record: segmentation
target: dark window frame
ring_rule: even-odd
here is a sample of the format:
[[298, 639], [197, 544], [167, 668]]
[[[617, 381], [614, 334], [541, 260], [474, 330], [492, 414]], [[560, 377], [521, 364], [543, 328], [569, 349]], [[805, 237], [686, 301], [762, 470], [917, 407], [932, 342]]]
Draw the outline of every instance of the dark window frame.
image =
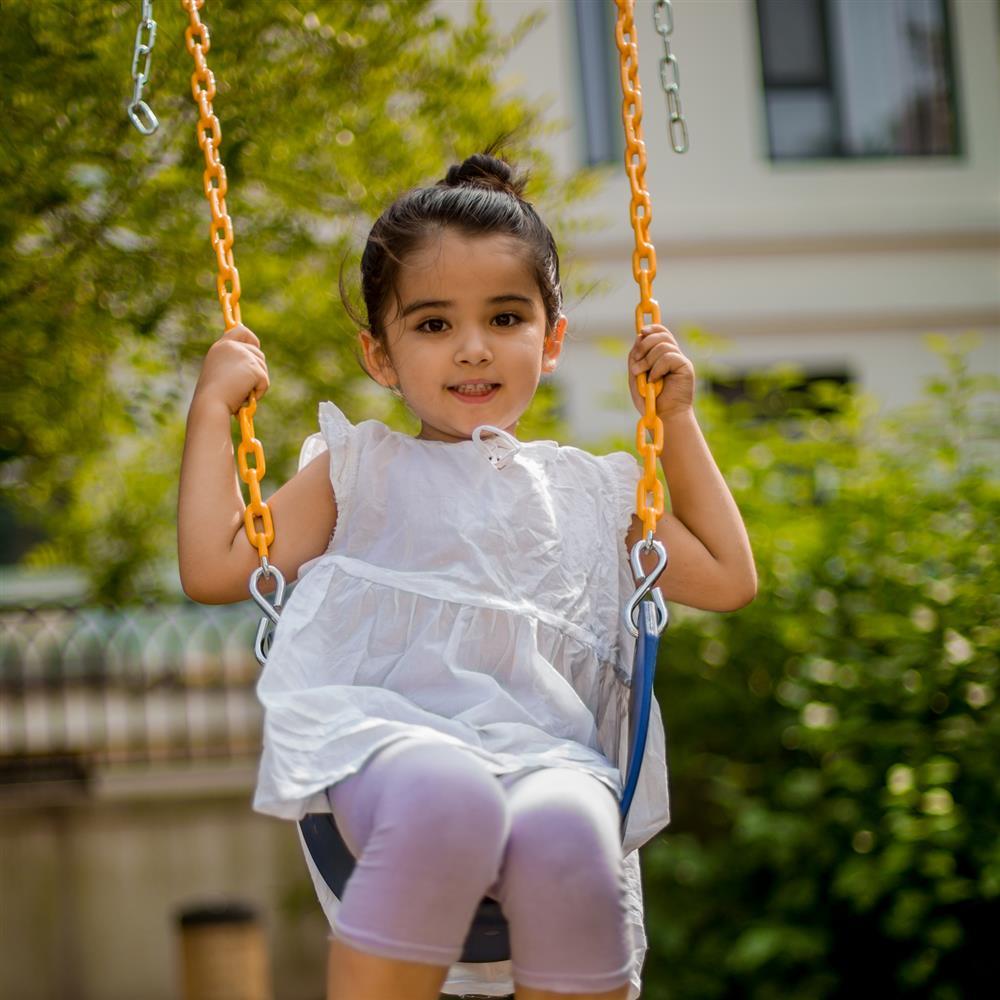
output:
[[[820, 28], [825, 71], [820, 77], [798, 81], [769, 79], [765, 55], [763, 6], [764, 0], [754, 0], [764, 119], [766, 129], [768, 158], [774, 163], [892, 160], [909, 161], [929, 158], [955, 160], [965, 158], [966, 152], [960, 112], [959, 87], [953, 20], [952, 0], [937, 0], [942, 17], [942, 71], [948, 83], [948, 108], [952, 124], [953, 142], [951, 152], [922, 151], [918, 152], [893, 151], [889, 152], [878, 151], [870, 152], [849, 150], [844, 148], [843, 97], [838, 91], [831, 40], [831, 0], [816, 0], [820, 13]], [[831, 151], [814, 155], [803, 153], [776, 154], [774, 133], [767, 103], [768, 93], [812, 91], [825, 88], [830, 95], [835, 136], [834, 147]]]
[[573, 23], [574, 54], [576, 69], [576, 102], [578, 119], [582, 124], [579, 155], [584, 166], [597, 167], [620, 162], [624, 156], [625, 143], [620, 118], [621, 98], [618, 74], [618, 54], [614, 39], [615, 14], [612, 0], [573, 0], [570, 6]]

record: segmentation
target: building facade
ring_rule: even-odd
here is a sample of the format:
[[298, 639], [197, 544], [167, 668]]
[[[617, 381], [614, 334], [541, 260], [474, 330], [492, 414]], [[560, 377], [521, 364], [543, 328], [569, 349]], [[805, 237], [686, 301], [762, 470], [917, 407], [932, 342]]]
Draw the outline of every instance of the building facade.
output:
[[[779, 364], [800, 365], [805, 377], [835, 377], [870, 395], [879, 408], [893, 409], [919, 397], [925, 378], [943, 369], [923, 337], [979, 335], [969, 358], [976, 369], [1000, 373], [1000, 78], [997, 5], [977, 0], [674, 0], [672, 44], [691, 146], [683, 156], [671, 152], [659, 67], [664, 49], [652, 19], [653, 3], [636, 3], [653, 235], [659, 266], [654, 289], [666, 322], [687, 349], [686, 332], [695, 327], [723, 339], [708, 348], [690, 348], [699, 371], [721, 369], [734, 378]], [[539, 8], [546, 16], [515, 50], [503, 71], [507, 85], [544, 102], [567, 129], [548, 148], [563, 172], [591, 162], [609, 162], [607, 181], [581, 214], [601, 219], [599, 230], [578, 239], [574, 253], [610, 291], [567, 304], [572, 337], [560, 375], [570, 426], [580, 440], [595, 440], [633, 421], [624, 382], [624, 362], [637, 296], [631, 273], [632, 234], [628, 221], [628, 185], [621, 158], [619, 85], [613, 64], [613, 0], [490, 0], [501, 35]], [[622, 342], [620, 377], [605, 345], [609, 337]]]

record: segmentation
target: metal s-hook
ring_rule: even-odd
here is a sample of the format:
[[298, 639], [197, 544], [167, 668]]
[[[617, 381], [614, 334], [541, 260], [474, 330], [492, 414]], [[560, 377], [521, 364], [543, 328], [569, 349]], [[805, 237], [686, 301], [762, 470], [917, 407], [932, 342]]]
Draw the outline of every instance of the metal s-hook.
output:
[[[638, 617], [638, 606], [649, 594], [656, 610], [656, 631], [658, 635], [663, 631], [669, 621], [669, 614], [660, 589], [654, 586], [668, 563], [667, 549], [660, 541], [648, 536], [637, 541], [631, 550], [630, 561], [633, 576], [637, 584], [637, 589], [627, 603], [623, 613], [625, 623], [630, 633], [635, 637], [639, 636]], [[657, 563], [650, 572], [646, 573], [641, 561], [641, 553], [653, 551], [657, 554]]]
[[[283, 603], [286, 583], [282, 573], [264, 557], [261, 561], [261, 566], [254, 570], [249, 581], [249, 590], [252, 598], [264, 614], [258, 624], [255, 642], [255, 655], [261, 666], [265, 665], [269, 653], [274, 630], [279, 621]], [[260, 591], [260, 580], [265, 577], [275, 579], [275, 590], [272, 599]]]

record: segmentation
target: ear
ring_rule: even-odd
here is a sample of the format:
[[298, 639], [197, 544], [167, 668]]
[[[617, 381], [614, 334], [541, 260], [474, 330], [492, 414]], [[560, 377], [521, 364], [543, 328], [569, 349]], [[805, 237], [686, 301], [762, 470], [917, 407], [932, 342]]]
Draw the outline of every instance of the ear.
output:
[[560, 315], [552, 329], [546, 335], [543, 347], [542, 371], [545, 375], [552, 372], [556, 369], [562, 350], [568, 321], [566, 315]]
[[387, 352], [381, 342], [371, 334], [369, 330], [364, 329], [359, 332], [359, 340], [362, 349], [365, 367], [373, 379], [381, 385], [387, 388], [395, 388], [398, 384], [398, 378]]

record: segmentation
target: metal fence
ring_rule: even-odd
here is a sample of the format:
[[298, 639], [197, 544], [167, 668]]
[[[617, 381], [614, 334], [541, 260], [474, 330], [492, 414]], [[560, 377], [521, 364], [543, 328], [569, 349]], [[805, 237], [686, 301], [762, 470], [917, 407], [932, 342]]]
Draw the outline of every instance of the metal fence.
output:
[[228, 758], [254, 756], [259, 752], [261, 712], [253, 689], [260, 670], [252, 652], [257, 616], [249, 605], [206, 607], [189, 604], [167, 604], [115, 610], [65, 607], [0, 608], [0, 764], [6, 771], [23, 770], [25, 779], [48, 762], [61, 761], [87, 766], [96, 763], [139, 762], [216, 757]]

